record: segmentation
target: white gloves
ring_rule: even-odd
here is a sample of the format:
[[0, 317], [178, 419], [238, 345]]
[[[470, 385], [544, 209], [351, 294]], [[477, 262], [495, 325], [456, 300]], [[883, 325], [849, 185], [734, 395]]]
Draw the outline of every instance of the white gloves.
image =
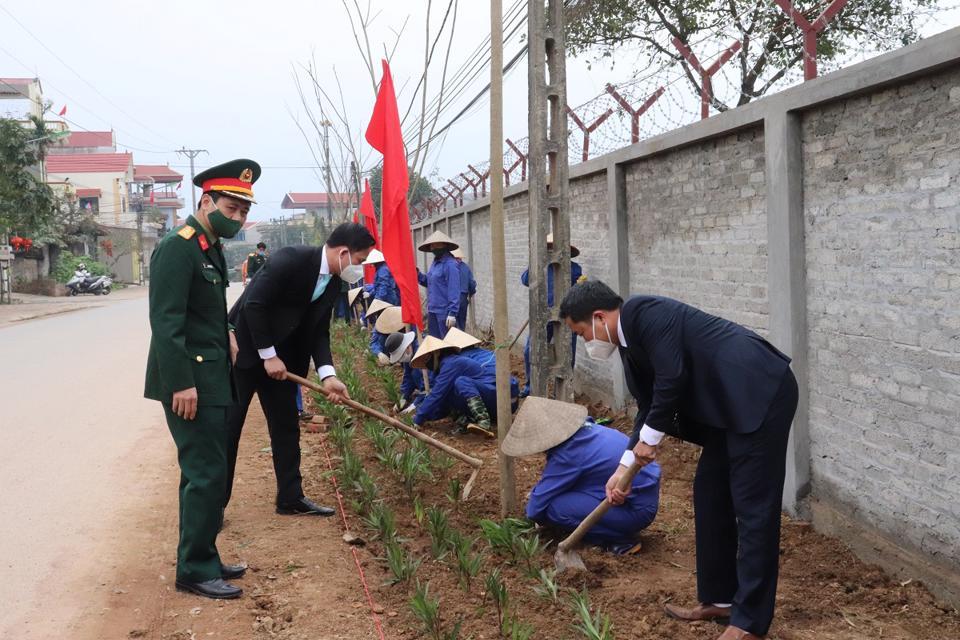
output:
[[388, 366], [390, 363], [389, 357], [384, 353], [382, 352], [377, 355], [377, 361], [379, 366]]
[[445, 324], [448, 329], [453, 327], [456, 326], [457, 321], [456, 317], [451, 315], [452, 316], [447, 316]]
[[368, 291], [364, 291], [363, 294], [362, 293], [364, 299], [368, 299], [371, 297], [371, 293]]
[[417, 407], [415, 403], [411, 403], [411, 404], [401, 411], [401, 415], [404, 415], [412, 413], [416, 411]]

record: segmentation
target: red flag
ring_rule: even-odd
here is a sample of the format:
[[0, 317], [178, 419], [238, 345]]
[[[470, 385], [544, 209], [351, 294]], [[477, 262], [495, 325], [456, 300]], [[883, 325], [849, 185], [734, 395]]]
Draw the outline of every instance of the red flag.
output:
[[59, 117], [65, 116], [67, 112], [67, 107], [68, 106], [64, 105], [58, 114]]
[[407, 163], [394, 87], [388, 63], [383, 60], [383, 74], [373, 112], [365, 137], [369, 144], [383, 154], [384, 159], [383, 166], [381, 204], [381, 217], [383, 226], [382, 251], [400, 292], [403, 321], [423, 328], [421, 305], [409, 218], [407, 195], [409, 180]]
[[150, 196], [150, 204], [154, 204], [155, 202], [155, 194], [154, 190], [151, 189]]
[[[369, 182], [365, 178], [364, 189], [358, 214], [363, 216], [363, 223], [370, 232], [374, 239], [378, 250], [382, 250], [381, 244], [378, 231], [377, 223]], [[371, 264], [365, 268], [365, 282], [371, 285], [374, 281], [376, 270]]]

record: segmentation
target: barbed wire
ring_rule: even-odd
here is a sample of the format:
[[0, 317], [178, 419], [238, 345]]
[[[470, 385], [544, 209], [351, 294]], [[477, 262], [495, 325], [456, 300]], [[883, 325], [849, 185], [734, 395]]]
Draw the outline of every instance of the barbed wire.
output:
[[[607, 85], [607, 90], [570, 109], [568, 116], [568, 163], [573, 165], [690, 124], [701, 118], [700, 86], [691, 82], [689, 71], [698, 83], [700, 79], [681, 53], [641, 53], [637, 57], [647, 63], [643, 70], [616, 84]], [[795, 51], [794, 57], [786, 66], [768, 67], [756, 79], [754, 93], [744, 93], [742, 70], [735, 57], [719, 67], [711, 77], [712, 91], [710, 110], [733, 108], [742, 101], [749, 101], [770, 93], [772, 87], [779, 91], [804, 82], [804, 59], [816, 62], [820, 75], [861, 62], [883, 52], [883, 37], [867, 38], [874, 46], [856, 46], [831, 59], [819, 59], [802, 46], [803, 32], [790, 15], [773, 0], [756, 0], [734, 15], [725, 17], [721, 27], [691, 40], [686, 45], [706, 69], [741, 36], [735, 25], [751, 15], [757, 20], [773, 19], [783, 26], [782, 33], [773, 30], [751, 40], [749, 51], [736, 53], [755, 61], [774, 52]], [[435, 198], [412, 209], [412, 216], [419, 220], [470, 201], [485, 194], [489, 188], [489, 177], [482, 180], [465, 166], [463, 171], [444, 180]], [[510, 139], [503, 149], [503, 164], [506, 184], [516, 184], [526, 178], [529, 138]], [[922, 24], [913, 23], [918, 32], [937, 17], [960, 6], [917, 8], [914, 14]], [[861, 12], [861, 23], [866, 23], [868, 7], [849, 2], [840, 12]], [[834, 17], [817, 35], [821, 39], [842, 25], [842, 18]], [[634, 111], [649, 101], [643, 114], [636, 118], [625, 108], [617, 96]], [[471, 163], [482, 174], [488, 173], [489, 161]], [[813, 22], [832, 3], [826, 2], [807, 22]]]

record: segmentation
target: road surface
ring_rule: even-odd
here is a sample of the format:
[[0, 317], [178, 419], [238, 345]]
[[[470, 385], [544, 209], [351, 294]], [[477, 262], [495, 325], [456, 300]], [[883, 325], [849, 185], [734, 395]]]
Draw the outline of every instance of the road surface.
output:
[[0, 621], [0, 638], [76, 637], [83, 620], [100, 615], [100, 593], [111, 590], [112, 570], [118, 561], [112, 551], [120, 546], [131, 524], [120, 519], [155, 497], [175, 464], [175, 452], [157, 403], [142, 399], [144, 368], [149, 339], [146, 296], [115, 300], [103, 306], [0, 327], [0, 349], [3, 371], [0, 375], [0, 437], [3, 443], [0, 464], [0, 597], [5, 609]]

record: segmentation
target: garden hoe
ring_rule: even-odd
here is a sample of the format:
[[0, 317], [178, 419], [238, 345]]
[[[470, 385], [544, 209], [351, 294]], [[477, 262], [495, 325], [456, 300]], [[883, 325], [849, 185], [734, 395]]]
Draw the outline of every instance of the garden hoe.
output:
[[[567, 569], [578, 570], [587, 570], [578, 552], [573, 549], [590, 529], [599, 521], [613, 505], [605, 498], [580, 524], [569, 536], [558, 544], [558, 548], [555, 554], [555, 562], [558, 572], [562, 572]], [[630, 487], [635, 476], [643, 466], [636, 461], [628, 467], [620, 480], [618, 488], [625, 492]]]
[[[442, 442], [424, 434], [396, 419], [388, 415], [349, 399], [345, 399], [343, 404], [355, 410], [372, 417], [452, 456], [464, 462], [474, 469], [463, 488], [462, 499], [466, 500], [469, 496], [483, 464], [482, 460], [470, 456]], [[322, 386], [314, 382], [288, 372], [286, 374], [286, 379], [311, 389], [327, 397], [326, 393]]]

